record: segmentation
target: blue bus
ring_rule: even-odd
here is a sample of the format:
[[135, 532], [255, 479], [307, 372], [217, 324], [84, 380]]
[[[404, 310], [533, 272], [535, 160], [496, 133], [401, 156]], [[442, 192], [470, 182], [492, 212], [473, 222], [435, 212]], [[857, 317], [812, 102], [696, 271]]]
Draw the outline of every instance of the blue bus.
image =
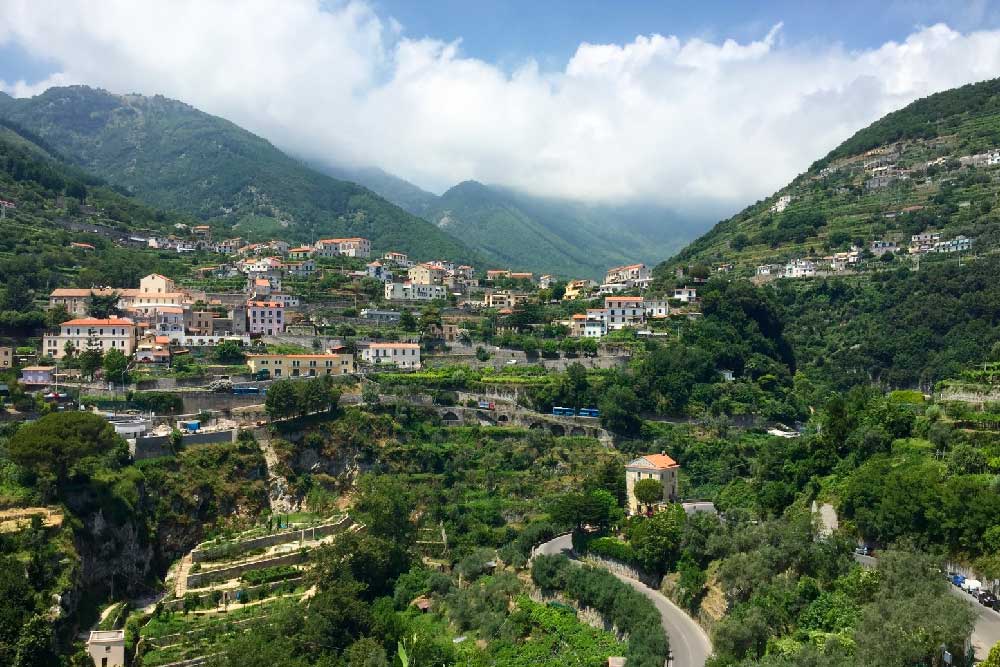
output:
[[577, 416], [583, 417], [596, 418], [600, 418], [600, 411], [595, 408], [580, 408], [577, 412]]
[[575, 411], [573, 408], [561, 407], [552, 407], [552, 414], [558, 416], [575, 416]]

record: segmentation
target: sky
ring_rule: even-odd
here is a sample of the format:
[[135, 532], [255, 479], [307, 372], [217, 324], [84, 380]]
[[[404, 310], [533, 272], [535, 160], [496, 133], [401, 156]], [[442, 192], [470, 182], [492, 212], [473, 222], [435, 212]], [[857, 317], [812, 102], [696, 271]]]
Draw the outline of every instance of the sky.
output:
[[164, 94], [235, 122], [295, 154], [332, 165], [377, 166], [436, 193], [468, 178], [543, 195], [599, 202], [655, 202], [688, 214], [723, 215], [771, 194], [844, 139], [881, 116], [927, 94], [1000, 75], [1000, 1], [772, 2], [595, 1], [401, 0], [171, 0], [0, 0], [0, 90], [16, 96], [34, 95], [53, 85], [88, 84], [119, 93]]

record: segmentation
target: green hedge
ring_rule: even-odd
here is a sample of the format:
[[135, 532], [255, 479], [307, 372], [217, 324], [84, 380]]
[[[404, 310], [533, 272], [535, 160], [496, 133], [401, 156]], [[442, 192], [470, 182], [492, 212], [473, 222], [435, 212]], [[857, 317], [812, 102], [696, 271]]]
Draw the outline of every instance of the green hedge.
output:
[[243, 581], [252, 586], [279, 581], [296, 576], [300, 574], [299, 570], [292, 566], [288, 565], [278, 565], [244, 573], [241, 577]]
[[647, 598], [603, 569], [575, 565], [564, 556], [539, 556], [532, 563], [532, 579], [542, 590], [559, 590], [582, 604], [598, 610], [607, 622], [614, 624], [619, 630], [628, 634], [627, 664], [631, 667], [662, 667], [669, 653], [669, 642], [662, 628], [660, 614]]
[[635, 554], [633, 548], [628, 544], [612, 537], [601, 537], [592, 540], [587, 544], [586, 551], [593, 555], [629, 564], [634, 564], [636, 560]]

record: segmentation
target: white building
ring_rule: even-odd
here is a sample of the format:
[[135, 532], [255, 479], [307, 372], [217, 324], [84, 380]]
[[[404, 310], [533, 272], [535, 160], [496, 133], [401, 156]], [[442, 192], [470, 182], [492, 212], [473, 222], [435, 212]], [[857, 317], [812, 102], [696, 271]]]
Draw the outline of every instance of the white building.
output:
[[439, 285], [412, 283], [402, 283], [393, 282], [385, 284], [385, 288], [384, 295], [387, 300], [402, 301], [415, 301], [424, 300], [443, 299], [447, 298], [447, 289], [443, 286]]
[[959, 235], [953, 239], [946, 241], [940, 241], [934, 244], [934, 250], [940, 253], [963, 252], [971, 250], [972, 240], [962, 235]]
[[606, 322], [606, 316], [601, 316], [605, 313], [604, 309], [599, 309], [595, 312], [601, 313], [601, 315], [594, 315], [591, 310], [586, 314], [574, 314], [568, 324], [570, 331], [570, 336], [577, 338], [601, 338], [607, 333]]
[[816, 270], [814, 262], [802, 259], [795, 259], [786, 264], [784, 270], [784, 277], [789, 278], [799, 278], [815, 276]]
[[316, 246], [318, 255], [322, 257], [344, 256], [353, 257], [366, 258], [370, 256], [371, 248], [371, 244], [368, 239], [357, 237], [351, 237], [349, 238], [342, 238], [324, 239], [317, 242]]
[[113, 630], [111, 631], [91, 631], [87, 644], [87, 650], [96, 667], [125, 667], [125, 635], [124, 630]]
[[392, 282], [393, 278], [393, 272], [390, 270], [381, 262], [374, 260], [366, 265], [366, 273], [368, 277], [384, 282]]
[[608, 284], [625, 283], [639, 281], [648, 281], [650, 278], [650, 272], [646, 265], [641, 263], [616, 267], [609, 269], [606, 273], [604, 284]]
[[408, 268], [414, 264], [405, 253], [391, 251], [383, 254], [383, 262], [390, 263], [402, 268]]
[[607, 296], [605, 300], [605, 310], [607, 314], [607, 326], [609, 330], [618, 330], [628, 327], [640, 326], [645, 320], [644, 298], [636, 296]]
[[775, 273], [777, 268], [780, 268], [769, 264], [761, 265], [756, 267], [756, 275], [758, 276], [765, 277], [770, 276]]
[[792, 200], [792, 195], [782, 195], [770, 208], [771, 213], [780, 213], [787, 209]]
[[71, 343], [74, 350], [79, 352], [89, 349], [97, 349], [104, 353], [115, 348], [130, 357], [135, 347], [136, 339], [136, 327], [132, 320], [121, 318], [82, 318], [62, 322], [58, 334], [44, 334], [43, 339], [43, 353], [59, 360], [65, 356], [66, 343]]
[[684, 303], [689, 303], [697, 301], [697, 289], [692, 287], [684, 286], [686, 287], [674, 289], [672, 298], [676, 299]]
[[669, 316], [669, 302], [665, 299], [646, 299], [643, 303], [643, 307], [645, 311], [645, 317], [648, 319], [662, 319]]
[[400, 368], [406, 368], [419, 369], [421, 365], [419, 344], [413, 343], [372, 343], [358, 351], [362, 362], [374, 365], [394, 365]]

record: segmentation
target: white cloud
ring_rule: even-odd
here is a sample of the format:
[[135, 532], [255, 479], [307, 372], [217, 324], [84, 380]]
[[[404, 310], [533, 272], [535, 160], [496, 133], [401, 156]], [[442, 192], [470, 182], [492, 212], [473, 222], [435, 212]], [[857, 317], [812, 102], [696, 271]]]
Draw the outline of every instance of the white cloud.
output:
[[404, 28], [360, 1], [332, 4], [311, 0], [253, 0], [236, 5], [218, 0], [177, 0], [167, 3], [136, 3], [129, 0], [7, 0], [0, 5], [0, 43], [14, 42], [31, 54], [58, 63], [58, 73], [42, 83], [0, 83], [0, 87], [22, 97], [56, 84], [85, 83], [118, 92], [162, 93], [237, 122], [292, 151], [323, 160], [376, 165], [436, 191], [468, 178], [546, 194], [597, 200], [654, 200], [683, 209], [735, 208], [772, 192], [855, 130], [922, 95], [1000, 74], [1000, 32], [957, 32], [942, 24], [917, 29], [903, 41], [852, 53], [833, 43], [825, 47], [784, 45], [778, 25], [758, 40], [744, 43], [647, 35], [625, 44], [582, 44], [561, 71], [543, 71], [532, 61], [511, 72], [463, 55], [459, 43], [407, 38]]

